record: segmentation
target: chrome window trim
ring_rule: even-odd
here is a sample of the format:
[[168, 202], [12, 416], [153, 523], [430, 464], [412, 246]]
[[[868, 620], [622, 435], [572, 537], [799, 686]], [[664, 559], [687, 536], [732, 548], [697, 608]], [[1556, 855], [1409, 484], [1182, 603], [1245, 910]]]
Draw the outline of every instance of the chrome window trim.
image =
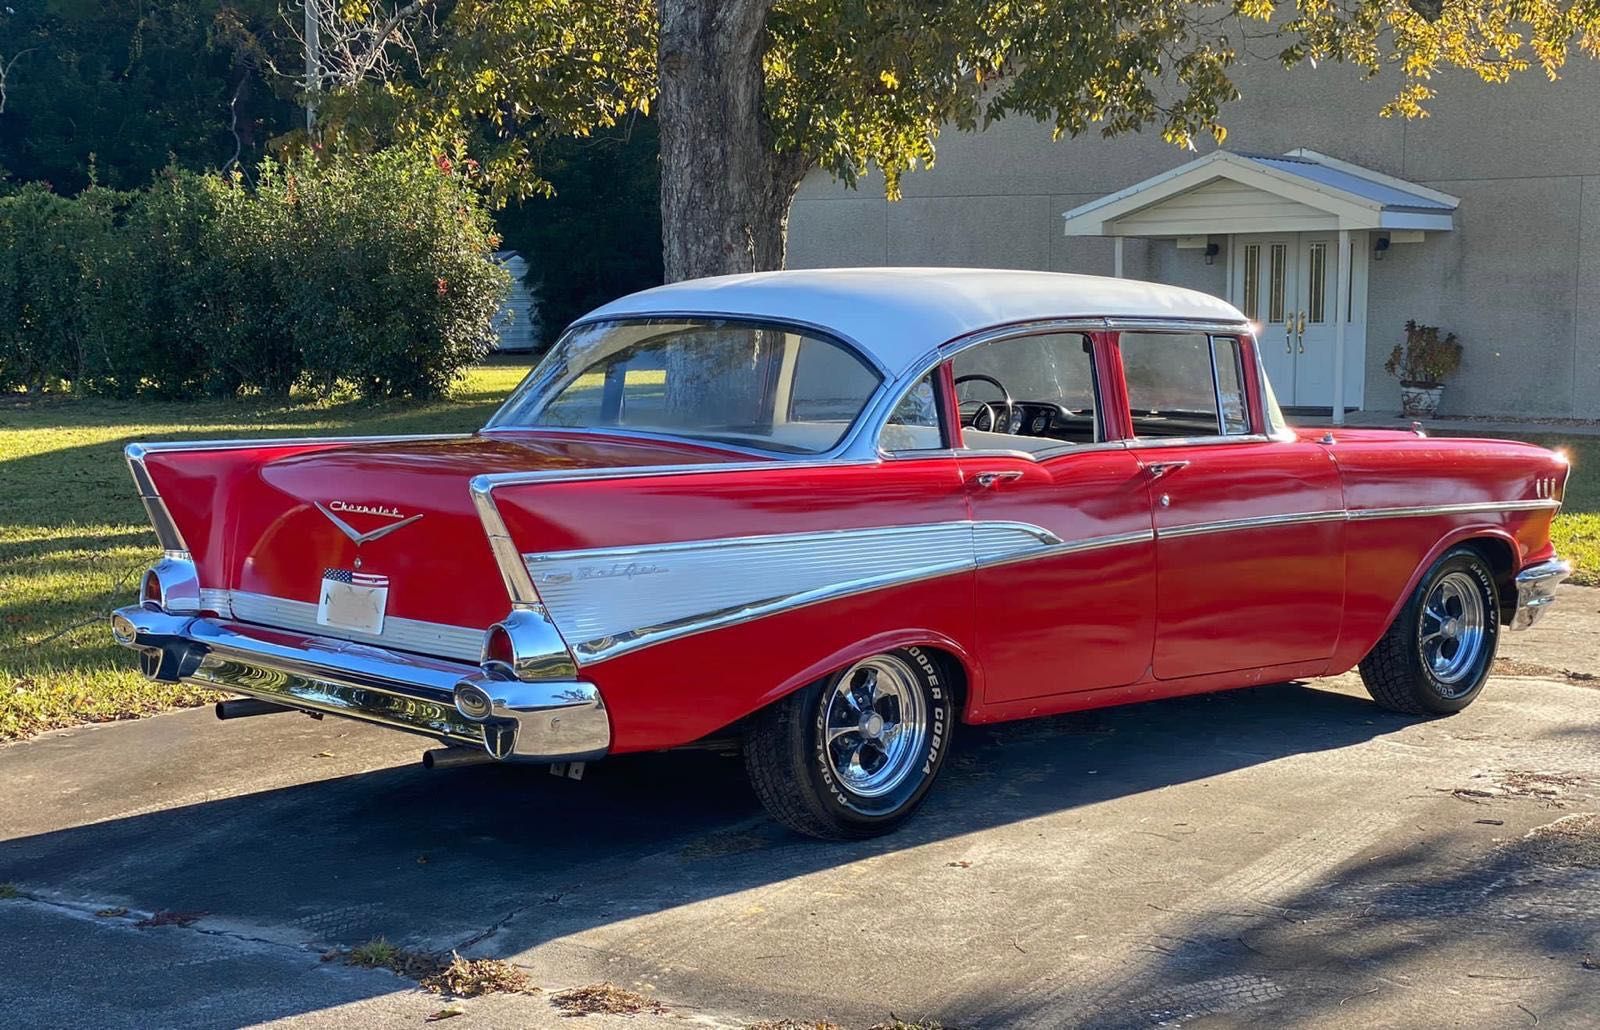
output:
[[815, 458], [816, 454], [809, 452], [782, 452], [666, 433], [640, 430], [626, 430], [609, 427], [582, 428], [578, 427], [536, 426], [524, 427], [518, 426], [486, 427], [476, 434], [487, 438], [505, 435], [525, 435], [600, 436], [614, 439], [645, 440], [693, 446], [701, 449], [725, 451], [751, 457], [763, 457], [779, 461], [790, 455], [799, 458]]
[[1249, 435], [1136, 438], [1127, 441], [1130, 450], [1158, 449], [1167, 447], [1254, 444], [1274, 442], [1289, 442], [1261, 434], [1247, 434]]
[[1062, 443], [1059, 447], [1049, 448], [1034, 452], [993, 448], [973, 449], [969, 450], [944, 448], [936, 450], [881, 451], [878, 456], [885, 461], [899, 461], [922, 458], [947, 457], [974, 459], [993, 458], [1007, 458], [1025, 461], [1038, 465], [1079, 454], [1131, 449], [1127, 440], [1116, 440], [1087, 444]]
[[[562, 333], [563, 337], [580, 327], [611, 323], [640, 323], [669, 319], [695, 319], [717, 321], [739, 321], [783, 329], [792, 328], [819, 335], [844, 344], [857, 353], [887, 382], [894, 374], [875, 353], [855, 339], [826, 324], [799, 319], [726, 310], [716, 311], [685, 309], [663, 309], [649, 312], [633, 312], [623, 315], [600, 316], [586, 315], [574, 321]], [[546, 354], [555, 352], [553, 347]], [[537, 371], [537, 366], [529, 372]]]

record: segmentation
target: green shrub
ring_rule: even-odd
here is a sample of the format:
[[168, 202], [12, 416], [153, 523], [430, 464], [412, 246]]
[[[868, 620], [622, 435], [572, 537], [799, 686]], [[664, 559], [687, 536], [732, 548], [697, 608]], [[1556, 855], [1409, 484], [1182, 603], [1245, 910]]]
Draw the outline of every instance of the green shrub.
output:
[[125, 195], [94, 189], [67, 200], [35, 185], [0, 200], [0, 388], [38, 389], [60, 380], [83, 392], [173, 395], [251, 391], [280, 395], [297, 386], [324, 393], [347, 387], [364, 396], [435, 395], [487, 352], [493, 341], [492, 321], [509, 281], [491, 258], [496, 241], [480, 198], [446, 160], [395, 150], [336, 162], [309, 155], [262, 167], [256, 183], [171, 170], [146, 189]]
[[31, 185], [0, 199], [0, 388], [40, 389], [58, 380], [77, 382], [83, 378], [88, 364], [93, 322], [89, 309], [99, 301], [100, 269], [111, 222], [112, 205], [104, 191], [90, 190], [75, 199], [60, 198], [41, 186]]

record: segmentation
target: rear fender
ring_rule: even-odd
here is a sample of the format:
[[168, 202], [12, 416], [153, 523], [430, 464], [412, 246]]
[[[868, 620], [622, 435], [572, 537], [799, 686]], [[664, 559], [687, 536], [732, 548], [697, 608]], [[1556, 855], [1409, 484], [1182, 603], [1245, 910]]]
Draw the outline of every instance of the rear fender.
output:
[[831, 675], [865, 658], [888, 651], [916, 647], [936, 649], [950, 655], [959, 664], [964, 683], [961, 689], [963, 696], [962, 721], [969, 721], [982, 696], [983, 678], [982, 667], [968, 649], [948, 635], [926, 628], [905, 628], [872, 635], [810, 663], [779, 684], [759, 699], [759, 707], [765, 707], [812, 683]]

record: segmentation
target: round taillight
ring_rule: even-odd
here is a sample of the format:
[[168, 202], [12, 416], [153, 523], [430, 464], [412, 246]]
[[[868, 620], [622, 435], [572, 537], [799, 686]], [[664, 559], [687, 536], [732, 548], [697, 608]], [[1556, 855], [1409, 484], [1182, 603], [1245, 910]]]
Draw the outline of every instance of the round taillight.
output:
[[505, 666], [507, 670], [515, 672], [515, 651], [510, 634], [502, 624], [496, 624], [490, 628], [486, 635], [483, 652], [483, 662], [494, 663]]

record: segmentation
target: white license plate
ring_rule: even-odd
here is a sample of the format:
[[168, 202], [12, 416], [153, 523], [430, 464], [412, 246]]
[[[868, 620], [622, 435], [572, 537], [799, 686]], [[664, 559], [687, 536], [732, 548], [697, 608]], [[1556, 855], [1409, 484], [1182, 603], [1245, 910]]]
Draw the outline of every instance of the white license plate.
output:
[[387, 577], [329, 569], [322, 580], [317, 619], [320, 625], [375, 635], [382, 634], [388, 591]]

